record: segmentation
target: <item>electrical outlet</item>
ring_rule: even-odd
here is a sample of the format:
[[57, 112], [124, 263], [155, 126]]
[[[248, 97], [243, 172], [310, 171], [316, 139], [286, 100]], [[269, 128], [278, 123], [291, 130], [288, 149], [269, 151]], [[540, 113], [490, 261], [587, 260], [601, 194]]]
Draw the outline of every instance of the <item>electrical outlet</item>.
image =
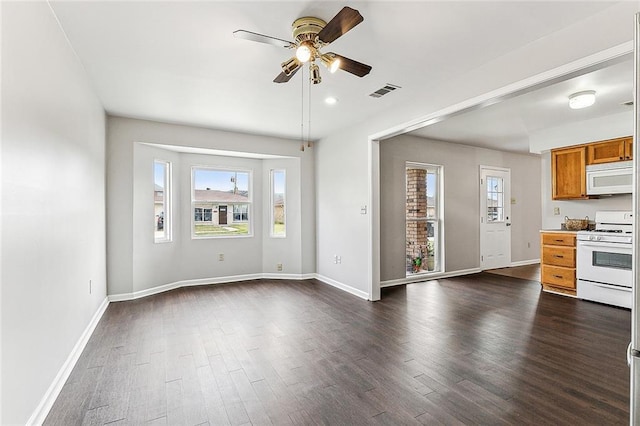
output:
[[218, 257], [219, 262], [220, 261], [224, 261], [224, 253], [220, 253]]
[[334, 255], [334, 259], [333, 262], [334, 264], [338, 264], [338, 256], [336, 255]]
[[558, 207], [554, 207], [553, 212], [554, 215], [560, 215], [560, 208]]
[[282, 263], [278, 263], [276, 266], [277, 271], [279, 272], [283, 271], [283, 267]]
[[336, 262], [337, 264], [341, 264], [341, 256], [337, 256]]
[[527, 248], [531, 248], [531, 243], [529, 242], [527, 242]]

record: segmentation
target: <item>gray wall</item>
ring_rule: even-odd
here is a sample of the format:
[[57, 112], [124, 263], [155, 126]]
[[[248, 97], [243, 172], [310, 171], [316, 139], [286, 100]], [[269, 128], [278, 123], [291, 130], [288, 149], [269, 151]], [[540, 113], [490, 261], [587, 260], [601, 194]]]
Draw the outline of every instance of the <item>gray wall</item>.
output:
[[87, 79], [83, 68], [75, 56], [48, 5], [43, 2], [2, 2], [2, 144], [1, 295], [1, 384], [2, 390], [0, 424], [25, 424], [34, 413], [78, 341], [106, 298], [105, 229], [105, 114]]
[[[550, 152], [546, 151], [542, 156], [541, 168], [542, 180], [542, 227], [545, 229], [558, 229], [565, 220], [565, 216], [572, 218], [583, 218], [587, 216], [593, 221], [597, 210], [632, 210], [632, 198], [631, 194], [624, 194], [609, 196], [603, 196], [599, 199], [577, 200], [552, 200], [551, 163], [551, 159]], [[554, 215], [554, 209], [556, 207], [560, 208], [560, 215]]]
[[444, 200], [445, 272], [461, 271], [480, 267], [480, 226], [479, 170], [481, 165], [511, 168], [511, 197], [517, 201], [512, 206], [512, 262], [535, 260], [539, 258], [539, 236], [541, 203], [540, 160], [538, 156], [516, 154], [430, 140], [404, 135], [380, 142], [380, 163], [381, 281], [405, 278], [405, 173], [406, 161], [443, 165]]
[[[108, 183], [107, 187], [108, 295], [126, 295], [181, 281], [269, 273], [277, 273], [276, 264], [283, 263], [283, 274], [306, 274], [315, 272], [314, 149], [301, 152], [297, 141], [235, 133], [116, 117], [108, 117], [107, 157]], [[190, 185], [192, 165], [207, 165], [253, 169], [254, 236], [245, 238], [191, 239]], [[151, 227], [153, 180], [152, 166], [154, 159], [165, 159], [173, 162], [174, 214], [173, 243], [154, 244]], [[270, 168], [281, 168], [287, 170], [287, 239], [270, 239], [268, 226], [264, 225], [268, 219], [267, 211]], [[280, 158], [258, 159], [213, 155], [178, 153], [147, 144], [159, 144], [272, 155]], [[220, 253], [226, 255], [223, 262], [217, 261]]]

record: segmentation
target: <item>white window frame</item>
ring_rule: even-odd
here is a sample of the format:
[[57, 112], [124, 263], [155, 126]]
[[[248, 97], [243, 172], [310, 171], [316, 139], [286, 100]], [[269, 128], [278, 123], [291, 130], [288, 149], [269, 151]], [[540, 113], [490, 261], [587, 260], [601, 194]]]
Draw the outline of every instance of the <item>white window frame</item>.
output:
[[[156, 165], [160, 165], [164, 166], [164, 176], [163, 199], [163, 236], [159, 237], [154, 233], [154, 243], [167, 243], [172, 242], [172, 224], [173, 220], [172, 216], [172, 163], [169, 161], [161, 159], [154, 159], [153, 166], [154, 200], [154, 219], [155, 217], [155, 170]], [[155, 220], [157, 225], [157, 217]]]
[[[253, 237], [254, 228], [253, 190], [253, 170], [249, 169], [230, 167], [226, 166], [206, 165], [191, 165], [190, 214], [191, 237], [193, 240], [208, 239], [241, 238], [249, 238]], [[244, 234], [228, 235], [195, 235], [195, 219], [194, 214], [196, 206], [195, 195], [195, 170], [207, 170], [225, 172], [247, 173], [249, 177], [248, 180], [248, 186], [249, 196], [247, 202], [241, 204], [248, 204], [248, 215], [249, 219], [247, 223], [248, 225], [248, 233]], [[217, 205], [227, 205], [227, 217], [233, 217], [233, 202], [222, 202]]]
[[405, 213], [405, 224], [410, 221], [414, 221], [428, 223], [433, 223], [434, 229], [434, 240], [435, 244], [434, 251], [434, 271], [424, 271], [416, 273], [406, 273], [406, 277], [421, 275], [439, 274], [445, 272], [444, 251], [444, 191], [444, 166], [435, 164], [411, 162], [405, 162], [405, 201], [407, 197], [406, 171], [409, 169], [423, 169], [430, 173], [435, 173], [437, 181], [436, 186], [435, 217], [431, 218], [427, 216], [423, 218], [408, 218]]
[[[286, 169], [271, 169], [270, 172], [270, 220], [270, 238], [286, 238], [287, 221], [286, 212], [286, 205], [287, 207], [286, 198], [287, 187], [286, 180]], [[275, 226], [275, 219], [274, 215], [275, 205], [275, 181], [274, 177], [275, 173], [281, 173], [284, 175], [284, 179], [283, 206], [283, 210], [284, 232], [281, 234], [275, 234], [274, 230]]]

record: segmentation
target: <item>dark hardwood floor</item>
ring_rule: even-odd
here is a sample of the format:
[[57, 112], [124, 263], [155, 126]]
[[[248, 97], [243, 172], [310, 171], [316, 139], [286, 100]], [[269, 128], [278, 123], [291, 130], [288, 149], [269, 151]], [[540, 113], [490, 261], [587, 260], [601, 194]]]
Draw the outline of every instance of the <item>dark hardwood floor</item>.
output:
[[625, 354], [630, 334], [630, 311], [540, 292], [540, 283], [485, 273], [384, 289], [381, 302], [370, 303], [316, 281], [258, 281], [180, 289], [133, 301], [110, 304], [50, 413], [45, 424], [167, 424], [171, 425], [314, 424], [352, 425], [367, 424], [535, 424], [628, 425], [629, 380]]

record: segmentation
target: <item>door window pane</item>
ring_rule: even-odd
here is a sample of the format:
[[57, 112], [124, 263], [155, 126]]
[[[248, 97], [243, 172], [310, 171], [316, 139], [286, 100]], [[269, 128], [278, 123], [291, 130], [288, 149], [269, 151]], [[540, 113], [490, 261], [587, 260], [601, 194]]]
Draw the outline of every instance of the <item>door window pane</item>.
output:
[[504, 183], [502, 177], [487, 176], [486, 180], [487, 202], [487, 222], [500, 222], [504, 221]]

